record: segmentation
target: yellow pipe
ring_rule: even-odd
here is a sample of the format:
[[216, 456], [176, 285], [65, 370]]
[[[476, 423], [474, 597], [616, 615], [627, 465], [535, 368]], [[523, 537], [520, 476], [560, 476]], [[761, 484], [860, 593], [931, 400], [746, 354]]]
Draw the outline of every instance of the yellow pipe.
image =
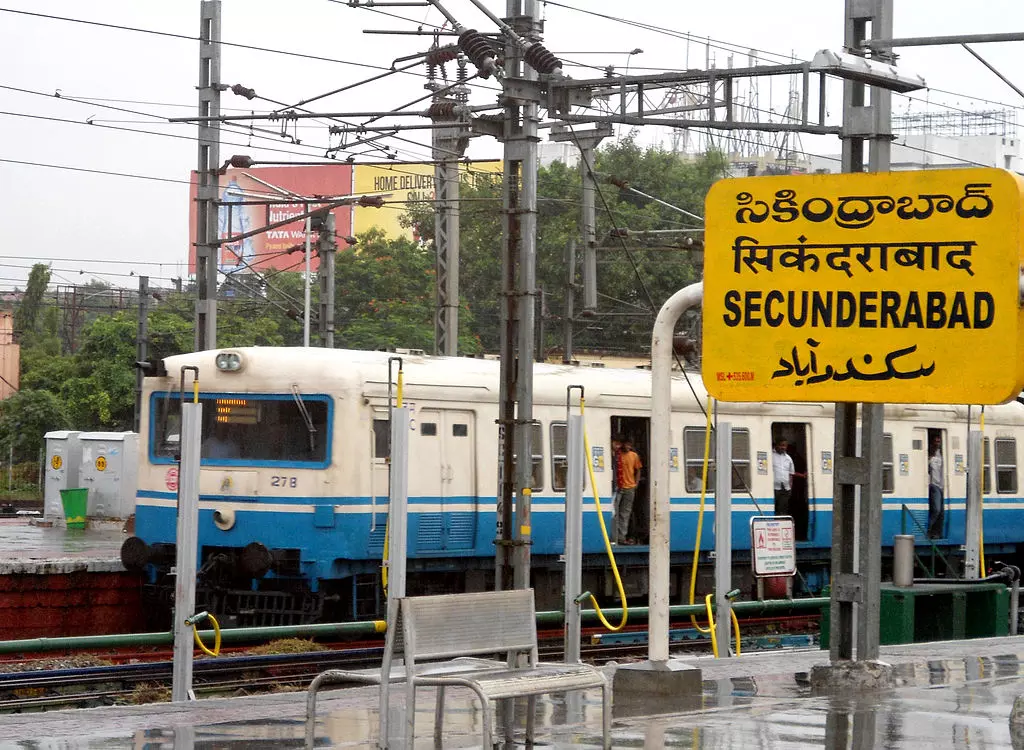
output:
[[[590, 458], [591, 454], [591, 449], [584, 421], [584, 437], [585, 457], [596, 507], [598, 519], [604, 540], [606, 552], [612, 567], [613, 576], [615, 581], [622, 606], [622, 617], [620, 623], [614, 626], [605, 618], [596, 598], [592, 593], [588, 596], [599, 620], [605, 628], [613, 632], [622, 630], [627, 623], [628, 615], [628, 605], [622, 581], [618, 570], [602, 510], [593, 464]], [[580, 404], [580, 416], [584, 416], [585, 402], [581, 395]]]
[[[705, 596], [705, 603], [708, 619], [713, 652], [715, 658], [719, 658], [719, 652], [713, 612], [711, 601], [713, 594], [710, 593]], [[736, 643], [736, 657], [741, 656], [742, 652], [741, 645], [741, 632], [737, 616], [734, 610], [730, 608], [730, 612]]]
[[719, 653], [713, 612], [712, 609], [711, 601], [713, 594], [710, 593], [705, 596], [705, 603], [709, 625], [713, 654], [715, 658], [719, 658]]
[[[221, 644], [221, 631], [218, 621], [212, 613], [201, 613], [195, 617], [191, 618], [186, 623], [193, 628], [194, 641], [205, 654], [215, 657], [219, 655]], [[203, 616], [209, 619], [213, 625], [214, 633], [214, 646], [212, 650], [206, 647], [202, 640], [196, 627], [197, 621], [201, 620]]]
[[[706, 499], [706, 495], [709, 464], [712, 409], [712, 399], [710, 394], [707, 399], [705, 439], [700, 502], [694, 550], [692, 562], [689, 595], [689, 604], [694, 605], [700, 545], [702, 537], [702, 530]], [[704, 634], [710, 631], [700, 626], [695, 616], [691, 615], [691, 624]], [[685, 471], [685, 456], [684, 458], [684, 473]]]

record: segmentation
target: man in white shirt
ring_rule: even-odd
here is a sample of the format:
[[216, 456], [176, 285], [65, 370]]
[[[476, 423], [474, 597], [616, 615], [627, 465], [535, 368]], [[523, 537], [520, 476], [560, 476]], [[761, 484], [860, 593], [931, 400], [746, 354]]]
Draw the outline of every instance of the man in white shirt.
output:
[[775, 515], [791, 515], [789, 504], [792, 488], [792, 477], [806, 475], [796, 473], [794, 463], [787, 451], [788, 447], [788, 440], [780, 439], [775, 442], [772, 459], [774, 482]]
[[940, 435], [935, 435], [932, 440], [928, 464], [929, 484], [929, 514], [928, 537], [932, 539], [943, 538], [944, 493], [944, 481], [943, 458], [941, 448], [941, 439]]

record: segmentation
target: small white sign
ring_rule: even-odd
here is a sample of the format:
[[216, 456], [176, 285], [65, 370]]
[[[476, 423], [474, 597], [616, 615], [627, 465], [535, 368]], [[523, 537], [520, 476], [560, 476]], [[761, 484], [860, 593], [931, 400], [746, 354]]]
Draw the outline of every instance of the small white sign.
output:
[[792, 576], [796, 574], [795, 527], [793, 518], [789, 516], [759, 516], [751, 518], [751, 544], [754, 576], [758, 577], [781, 576]]

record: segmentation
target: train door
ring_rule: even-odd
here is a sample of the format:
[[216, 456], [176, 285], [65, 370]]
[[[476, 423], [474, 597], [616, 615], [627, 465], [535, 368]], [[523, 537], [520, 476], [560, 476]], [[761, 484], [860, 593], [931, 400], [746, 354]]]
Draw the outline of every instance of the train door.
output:
[[[647, 544], [649, 540], [649, 530], [650, 518], [649, 497], [650, 489], [648, 480], [650, 468], [650, 419], [646, 417], [622, 416], [611, 416], [611, 437], [624, 436], [630, 440], [643, 465], [636, 491], [630, 519], [628, 536], [634, 539], [641, 544]], [[610, 455], [609, 466], [611, 471], [616, 471], [616, 456]]]
[[[920, 510], [911, 514], [915, 520], [912, 534], [923, 536], [928, 534], [933, 521], [938, 525], [934, 533], [941, 538], [947, 537], [944, 509], [947, 503], [948, 477], [949, 466], [946, 460], [945, 440], [944, 429], [919, 427], [913, 429], [912, 442], [913, 455], [911, 460], [910, 477], [914, 498], [923, 498], [923, 503], [918, 506]], [[942, 460], [942, 477], [943, 487], [942, 508], [939, 519], [933, 519], [929, 504], [929, 465], [933, 444], [937, 441]]]
[[[469, 411], [424, 409], [419, 412], [417, 420], [418, 435], [416, 465], [423, 468], [416, 471], [416, 481], [423, 490], [422, 494], [437, 503], [436, 514], [432, 510], [420, 517], [422, 544], [419, 549], [430, 548], [453, 551], [473, 548], [475, 543], [477, 499], [475, 469], [475, 414]], [[429, 539], [432, 533], [437, 539]]]
[[369, 436], [370, 452], [370, 481], [369, 492], [371, 509], [370, 546], [371, 551], [383, 549], [384, 537], [386, 526], [389, 497], [390, 424], [387, 408], [374, 408], [372, 416], [372, 429]]
[[805, 475], [792, 477], [789, 508], [776, 508], [776, 515], [790, 515], [794, 518], [795, 538], [799, 541], [805, 541], [811, 538], [813, 520], [810, 513], [811, 487], [809, 480], [809, 471], [811, 450], [809, 425], [801, 423], [774, 422], [771, 429], [772, 444], [771, 449], [774, 453], [775, 445], [781, 440], [787, 441], [787, 451], [793, 462], [794, 473]]

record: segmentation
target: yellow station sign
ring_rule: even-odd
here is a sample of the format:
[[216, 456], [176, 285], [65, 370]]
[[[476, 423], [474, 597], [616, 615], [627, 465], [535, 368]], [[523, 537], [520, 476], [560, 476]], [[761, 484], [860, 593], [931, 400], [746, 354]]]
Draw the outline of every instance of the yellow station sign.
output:
[[1020, 354], [1024, 328], [1019, 298], [1019, 277], [1024, 264], [1021, 230], [1024, 179], [998, 168], [934, 171], [763, 177], [722, 180], [713, 186], [706, 199], [706, 219], [702, 373], [710, 394], [727, 401], [836, 401], [995, 404], [1018, 396], [1024, 375]]

